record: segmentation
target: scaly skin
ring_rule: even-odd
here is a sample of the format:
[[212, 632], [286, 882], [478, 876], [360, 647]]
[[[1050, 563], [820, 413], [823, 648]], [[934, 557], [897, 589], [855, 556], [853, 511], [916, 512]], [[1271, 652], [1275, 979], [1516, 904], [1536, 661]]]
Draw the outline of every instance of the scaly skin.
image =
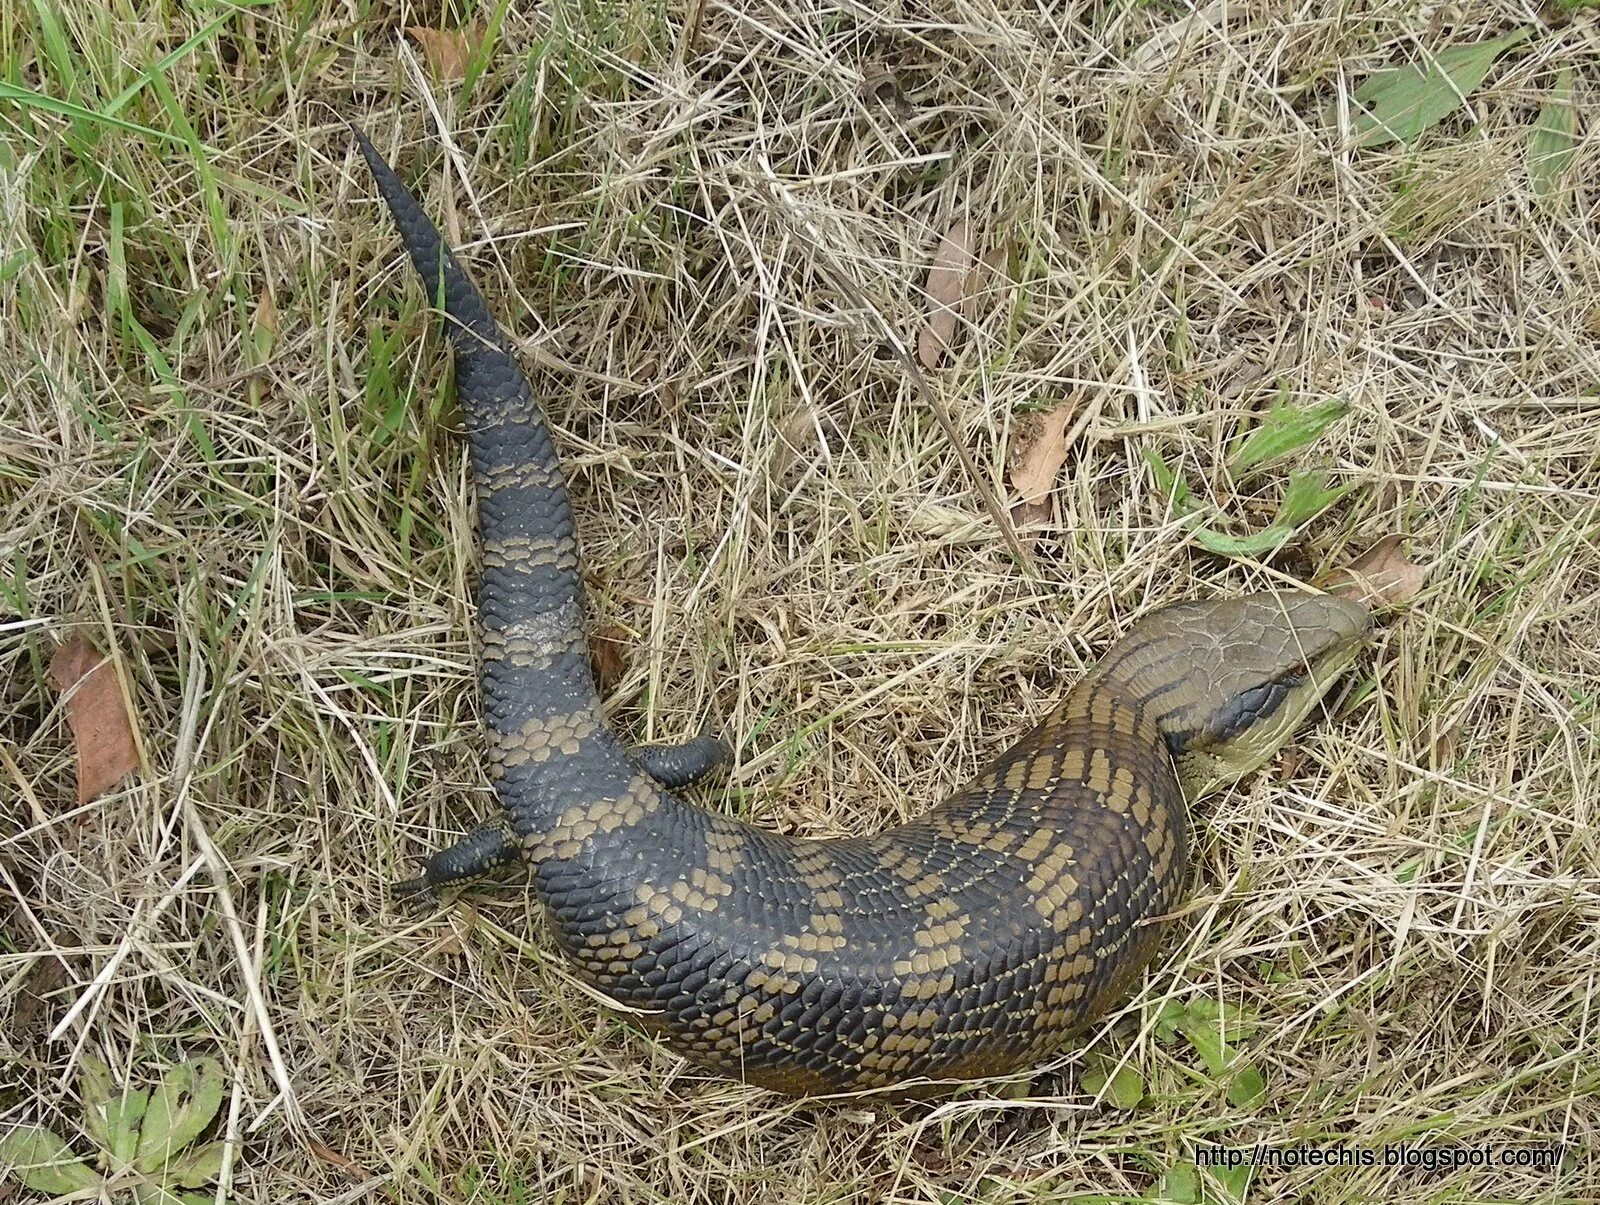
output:
[[1162, 929], [1147, 922], [1177, 905], [1187, 862], [1186, 801], [1260, 763], [1277, 748], [1355, 654], [1369, 621], [1360, 605], [1294, 591], [1167, 607], [1135, 625], [1047, 717], [967, 786], [921, 818], [870, 837], [809, 841], [767, 832], [684, 802], [662, 784], [686, 781], [718, 760], [697, 744], [638, 760], [605, 728], [585, 649], [577, 540], [556, 452], [542, 414], [494, 319], [432, 224], [364, 136], [355, 137], [424, 283], [452, 320], [458, 389], [468, 422], [483, 541], [484, 690], [493, 770], [505, 815], [430, 858], [423, 879], [401, 886], [436, 892], [524, 862], [559, 944], [590, 983], [643, 1017], [688, 1057], [725, 1074], [796, 1094], [890, 1087], [914, 1078], [961, 1079], [1007, 1072], [1045, 1056], [1115, 1001], [1154, 954]]

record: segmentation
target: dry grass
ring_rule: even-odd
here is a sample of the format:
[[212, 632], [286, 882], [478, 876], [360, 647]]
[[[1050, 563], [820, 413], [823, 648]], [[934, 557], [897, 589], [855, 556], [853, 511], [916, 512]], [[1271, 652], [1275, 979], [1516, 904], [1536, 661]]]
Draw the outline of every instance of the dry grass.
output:
[[[1565, 203], [1534, 205], [1524, 169], [1525, 138], [1562, 67], [1575, 69], [1579, 111], [1594, 102], [1592, 16], [1557, 23], [1499, 61], [1469, 105], [1412, 147], [1356, 150], [1322, 116], [1371, 70], [1528, 23], [1525, 7], [1237, 4], [1185, 29], [1178, 7], [1013, 5], [947, 0], [876, 16], [858, 6], [552, 4], [508, 14], [470, 92], [429, 79], [398, 27], [459, 23], [461, 11], [261, 8], [178, 24], [4, 3], [6, 79], [50, 97], [173, 134], [173, 142], [0, 98], [0, 738], [0, 1122], [46, 1120], [82, 1148], [73, 1068], [91, 1051], [140, 1084], [180, 1055], [217, 1054], [229, 1068], [234, 1201], [929, 1202], [1190, 1198], [1189, 1164], [1213, 1144], [1369, 1149], [1396, 1142], [1568, 1146], [1563, 1170], [1265, 1170], [1248, 1201], [1596, 1200], [1600, 915], [1597, 767], [1600, 245], [1593, 142], [1580, 139]], [[1199, 810], [1191, 908], [1129, 1006], [1029, 1081], [972, 1088], [941, 1104], [798, 1103], [699, 1075], [579, 990], [518, 892], [479, 897], [432, 919], [396, 914], [383, 886], [491, 806], [477, 740], [471, 619], [472, 513], [442, 341], [335, 114], [357, 114], [456, 236], [549, 401], [577, 498], [597, 622], [626, 631], [630, 661], [610, 700], [616, 725], [639, 740], [686, 735], [710, 714], [741, 742], [737, 768], [703, 802], [795, 833], [859, 833], [920, 811], [1028, 725], [1138, 611], [1174, 599], [1310, 577], [1401, 531], [1432, 570], [1427, 590], [1387, 624], [1334, 711], [1276, 767]], [[941, 230], [965, 212], [1013, 261], [933, 383], [995, 491], [1030, 411], [1068, 400], [1094, 416], [1071, 451], [1026, 571], [1012, 559], [940, 428], [837, 279], [846, 270], [901, 333], [916, 331], [921, 278]], [[77, 809], [69, 731], [44, 666], [70, 632], [110, 648], [139, 717], [146, 767], [119, 792]], [[1244, 531], [1266, 524], [1291, 467], [1322, 467], [1357, 487], [1267, 564], [1209, 556], [1167, 512], [1144, 452], [1156, 449]], [[1291, 465], [1232, 481], [1226, 448], [1282, 390], [1293, 401], [1345, 395], [1352, 411]], [[1242, 1046], [1267, 1083], [1260, 1100], [1232, 1105], [1191, 1042], [1154, 1032], [1162, 1002], [1216, 1001], [1248, 1022]], [[1149, 1094], [1123, 1109], [1083, 1086], [1098, 1060], [1127, 1060]], [[1240, 1182], [1204, 1174], [1205, 1200], [1227, 1201]]]

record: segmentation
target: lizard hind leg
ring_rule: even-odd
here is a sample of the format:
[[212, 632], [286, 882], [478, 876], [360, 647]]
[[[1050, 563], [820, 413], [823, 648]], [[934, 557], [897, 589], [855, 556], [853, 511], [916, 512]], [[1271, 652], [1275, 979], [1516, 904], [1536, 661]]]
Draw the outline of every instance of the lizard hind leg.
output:
[[708, 731], [682, 742], [636, 746], [631, 752], [641, 768], [657, 782], [671, 790], [691, 785], [730, 760], [732, 751], [726, 742]]
[[521, 860], [520, 845], [507, 819], [481, 824], [451, 845], [436, 852], [426, 859], [422, 876], [394, 884], [391, 890], [395, 898], [431, 902], [437, 901], [442, 889], [456, 890], [479, 882], [501, 877], [505, 868], [519, 864]]
[[[521, 862], [521, 847], [507, 818], [481, 824], [451, 845], [426, 858], [422, 875], [392, 885], [393, 896], [425, 905], [437, 902], [444, 891], [453, 893], [476, 884], [506, 877], [504, 870]], [[638, 746], [632, 751], [639, 765], [655, 780], [669, 789], [678, 789], [699, 780], [729, 760], [732, 752], [726, 742], [707, 732], [682, 742]]]

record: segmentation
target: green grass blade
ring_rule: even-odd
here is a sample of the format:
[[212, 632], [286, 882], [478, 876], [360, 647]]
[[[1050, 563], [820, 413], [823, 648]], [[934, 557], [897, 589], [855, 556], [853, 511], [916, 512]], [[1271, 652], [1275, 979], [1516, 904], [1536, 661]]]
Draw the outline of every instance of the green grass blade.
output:
[[1296, 407], [1280, 403], [1274, 405], [1255, 428], [1247, 435], [1229, 459], [1229, 468], [1235, 473], [1244, 473], [1276, 460], [1311, 444], [1335, 421], [1347, 412], [1349, 405], [1341, 398], [1331, 398], [1307, 407]]
[[165, 142], [183, 145], [185, 140], [172, 134], [101, 112], [6, 82], [0, 80], [0, 100], [9, 101], [25, 108], [52, 113]]
[[1327, 474], [1320, 472], [1297, 472], [1291, 474], [1275, 523], [1294, 529], [1314, 518], [1354, 488], [1354, 482], [1332, 488], [1327, 485]]
[[1558, 76], [1550, 97], [1542, 107], [1527, 144], [1527, 167], [1529, 186], [1535, 198], [1541, 201], [1556, 201], [1566, 194], [1565, 178], [1574, 153], [1576, 126], [1576, 114], [1572, 101], [1572, 72], [1565, 68]]
[[33, 7], [41, 45], [45, 58], [57, 83], [69, 97], [76, 93], [78, 80], [86, 75], [72, 50], [70, 41], [61, 24], [56, 6], [39, 0], [34, 0]]
[[1168, 499], [1174, 516], [1181, 517], [1189, 513], [1193, 506], [1188, 486], [1184, 478], [1169, 467], [1160, 453], [1152, 449], [1145, 449], [1144, 457], [1151, 470], [1161, 494]]
[[[130, 84], [108, 102], [98, 111], [102, 117], [108, 117], [118, 112], [158, 75], [163, 74], [212, 37], [219, 29], [236, 15], [234, 8], [230, 6], [201, 29], [148, 67]], [[251, 0], [241, 0], [241, 6], [248, 6]]]

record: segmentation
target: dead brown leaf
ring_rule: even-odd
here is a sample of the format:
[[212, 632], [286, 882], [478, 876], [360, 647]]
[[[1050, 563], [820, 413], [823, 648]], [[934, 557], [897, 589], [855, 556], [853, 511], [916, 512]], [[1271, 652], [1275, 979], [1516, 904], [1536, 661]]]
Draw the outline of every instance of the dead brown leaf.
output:
[[1039, 417], [1022, 444], [1011, 471], [1011, 479], [1026, 503], [1036, 506], [1044, 503], [1068, 455], [1067, 430], [1075, 410], [1073, 403], [1062, 403]]
[[970, 323], [975, 323], [981, 315], [983, 304], [1008, 278], [1010, 263], [1010, 247], [1006, 243], [991, 249], [974, 263], [965, 286], [961, 312], [963, 318]]
[[1420, 592], [1426, 580], [1427, 569], [1405, 558], [1402, 547], [1404, 536], [1392, 534], [1381, 539], [1349, 566], [1338, 571], [1339, 581], [1330, 587], [1330, 593], [1364, 602], [1371, 606], [1396, 605], [1410, 601]]
[[315, 1138], [311, 1138], [307, 1141], [314, 1156], [325, 1163], [338, 1168], [359, 1181], [365, 1181], [371, 1178], [371, 1173], [362, 1165]]
[[1430, 747], [1431, 766], [1436, 769], [1444, 769], [1452, 765], [1456, 758], [1462, 724], [1462, 720], [1458, 719], [1446, 727], [1442, 732], [1438, 732]]
[[253, 320], [253, 334], [258, 361], [264, 361], [269, 358], [276, 346], [280, 329], [279, 319], [271, 289], [263, 288], [259, 297]]
[[627, 654], [630, 643], [630, 634], [618, 625], [609, 625], [593, 631], [590, 638], [590, 659], [598, 690], [602, 697], [608, 696], [621, 681], [627, 672], [628, 660]]
[[947, 230], [936, 251], [924, 286], [928, 301], [928, 319], [917, 339], [917, 358], [926, 369], [936, 368], [953, 344], [960, 304], [970, 281], [973, 258], [974, 232], [970, 221], [960, 220]]
[[1292, 779], [1298, 771], [1302, 763], [1304, 756], [1299, 746], [1290, 745], [1284, 752], [1279, 761], [1273, 776], [1276, 781], [1287, 781]]
[[405, 30], [418, 44], [429, 68], [436, 77], [443, 80], [459, 80], [465, 77], [467, 66], [474, 50], [481, 40], [482, 30], [473, 25], [463, 30], [448, 31], [419, 26], [410, 26]]
[[140, 765], [131, 721], [116, 674], [110, 662], [83, 637], [75, 637], [55, 652], [49, 667], [55, 688], [64, 694], [78, 759], [78, 800], [80, 804], [99, 796]]
[[775, 438], [769, 469], [770, 477], [775, 481], [782, 480], [803, 456], [814, 455], [822, 451], [818, 440], [815, 415], [811, 407], [802, 402], [776, 423]]
[[13, 1008], [12, 1023], [15, 1032], [27, 1043], [42, 1041], [51, 1027], [47, 1019], [51, 1006], [49, 998], [67, 984], [68, 977], [65, 969], [56, 958], [48, 957], [36, 962], [24, 978]]
[[868, 64], [864, 71], [860, 95], [886, 106], [897, 104], [901, 98], [901, 88], [899, 80], [894, 70], [882, 62]]
[[1038, 529], [1049, 522], [1052, 516], [1052, 508], [1049, 502], [1031, 503], [1019, 499], [1011, 505], [1009, 516], [1013, 529], [1028, 547], [1035, 546], [1041, 533]]

